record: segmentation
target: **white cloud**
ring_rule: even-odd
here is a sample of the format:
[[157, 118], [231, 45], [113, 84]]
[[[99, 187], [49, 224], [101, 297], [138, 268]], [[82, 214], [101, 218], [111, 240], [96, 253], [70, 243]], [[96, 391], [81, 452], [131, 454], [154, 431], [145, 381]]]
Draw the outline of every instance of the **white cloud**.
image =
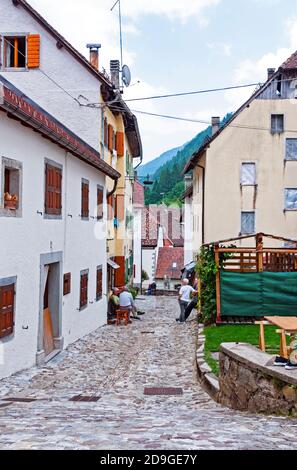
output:
[[214, 42], [216, 43], [207, 43], [207, 47], [211, 50], [220, 55], [227, 56], [231, 56], [232, 50], [232, 45], [227, 43], [218, 43]]

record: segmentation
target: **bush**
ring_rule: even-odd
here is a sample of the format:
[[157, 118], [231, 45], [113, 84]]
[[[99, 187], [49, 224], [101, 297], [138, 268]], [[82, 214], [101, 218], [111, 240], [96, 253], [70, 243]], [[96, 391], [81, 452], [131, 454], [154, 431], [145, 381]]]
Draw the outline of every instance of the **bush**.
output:
[[129, 292], [132, 294], [134, 301], [138, 295], [138, 289], [131, 286], [130, 288], [129, 286]]
[[142, 282], [144, 281], [148, 281], [149, 279], [149, 277], [146, 271], [142, 270]]

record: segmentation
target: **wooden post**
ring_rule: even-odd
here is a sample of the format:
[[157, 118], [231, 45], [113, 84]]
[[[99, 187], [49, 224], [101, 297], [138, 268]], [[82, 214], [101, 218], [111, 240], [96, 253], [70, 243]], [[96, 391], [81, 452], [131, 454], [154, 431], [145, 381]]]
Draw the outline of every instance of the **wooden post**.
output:
[[219, 245], [215, 245], [215, 260], [218, 270], [216, 274], [216, 297], [217, 317], [217, 323], [221, 323], [221, 298], [220, 279], [220, 260], [219, 249]]
[[288, 359], [288, 351], [286, 339], [286, 334], [285, 330], [277, 330], [275, 331], [281, 335], [280, 346], [280, 356], [286, 359]]
[[264, 322], [262, 321], [260, 322], [259, 323], [260, 328], [259, 339], [259, 347], [261, 351], [265, 352], [266, 350], [265, 337], [264, 326]]
[[264, 268], [263, 261], [263, 234], [257, 234], [256, 239], [257, 258], [257, 271], [259, 272], [263, 272]]

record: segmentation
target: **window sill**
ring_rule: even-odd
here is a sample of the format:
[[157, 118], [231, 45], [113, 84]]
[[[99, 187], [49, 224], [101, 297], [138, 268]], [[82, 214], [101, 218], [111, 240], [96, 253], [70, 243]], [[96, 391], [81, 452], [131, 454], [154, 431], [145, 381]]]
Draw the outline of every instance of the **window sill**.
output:
[[17, 68], [18, 67], [2, 67], [1, 71], [2, 70], [4, 72], [10, 72], [8, 73], [15, 72], [29, 72], [29, 69], [25, 67], [26, 68], [21, 67]]
[[257, 183], [251, 184], [253, 183], [247, 184], [249, 183], [241, 183], [240, 186], [243, 187], [258, 187], [258, 184]]
[[293, 209], [284, 209], [284, 212], [297, 212], [297, 208]]
[[62, 214], [60, 215], [51, 214], [47, 214], [45, 213], [43, 217], [44, 217], [45, 220], [62, 220]]
[[0, 217], [15, 218], [21, 218], [22, 216], [22, 210], [20, 209], [15, 209], [3, 208], [4, 207], [0, 208]]
[[80, 312], [86, 310], [88, 307], [88, 303], [87, 305], [83, 306], [78, 309]]
[[86, 222], [90, 220], [90, 218], [88, 217], [82, 216], [81, 214], [80, 218], [81, 216], [81, 220]]

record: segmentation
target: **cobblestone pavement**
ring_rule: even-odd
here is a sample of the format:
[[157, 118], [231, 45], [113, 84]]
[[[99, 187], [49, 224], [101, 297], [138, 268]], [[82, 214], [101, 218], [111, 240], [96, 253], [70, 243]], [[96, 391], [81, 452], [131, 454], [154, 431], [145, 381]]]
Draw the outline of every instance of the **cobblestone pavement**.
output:
[[[135, 321], [127, 327], [108, 326], [100, 329], [72, 345], [48, 365], [40, 369], [34, 368], [4, 380], [0, 384], [0, 449], [160, 449], [164, 450], [233, 449], [288, 449], [297, 448], [297, 421], [284, 418], [273, 418], [236, 412], [219, 406], [201, 389], [197, 381], [195, 365], [195, 350], [197, 327], [195, 320], [183, 325], [176, 324], [177, 304], [175, 299], [165, 298], [139, 300], [139, 307], [146, 312], [141, 321]], [[144, 388], [148, 386], [182, 387], [185, 395], [176, 397], [144, 396]], [[72, 397], [79, 394], [102, 397], [98, 402], [85, 403], [68, 401]], [[7, 406], [7, 402], [1, 401], [5, 397], [38, 399], [30, 403], [13, 403]]]

